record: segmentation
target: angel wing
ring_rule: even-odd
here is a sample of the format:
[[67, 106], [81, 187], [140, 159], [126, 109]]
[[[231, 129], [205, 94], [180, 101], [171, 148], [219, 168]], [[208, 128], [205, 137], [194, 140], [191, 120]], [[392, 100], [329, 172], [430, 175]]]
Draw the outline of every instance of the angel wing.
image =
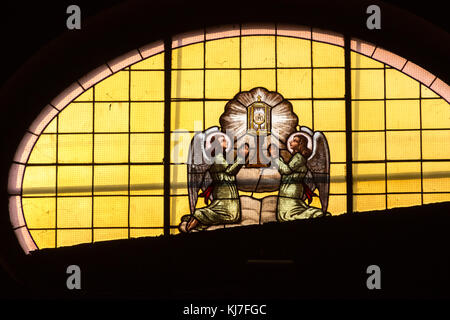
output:
[[317, 188], [319, 192], [319, 197], [323, 211], [326, 212], [328, 207], [330, 174], [330, 154], [327, 140], [323, 133], [318, 131], [313, 133], [308, 127], [302, 127], [300, 130], [307, 133], [312, 136], [313, 148], [312, 153], [307, 162], [308, 171], [305, 178], [305, 182], [312, 191], [313, 191]]
[[212, 164], [205, 152], [205, 140], [207, 135], [214, 132], [219, 131], [219, 127], [211, 127], [205, 131], [198, 133], [192, 138], [189, 150], [188, 157], [187, 169], [189, 201], [191, 214], [195, 211], [198, 198], [198, 192], [200, 188], [204, 192], [212, 182], [212, 179], [208, 170]]

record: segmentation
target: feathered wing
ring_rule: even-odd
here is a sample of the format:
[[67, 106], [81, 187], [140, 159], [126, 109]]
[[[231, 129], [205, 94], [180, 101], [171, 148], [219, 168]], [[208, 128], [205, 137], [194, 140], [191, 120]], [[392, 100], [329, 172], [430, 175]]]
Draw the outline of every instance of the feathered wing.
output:
[[310, 189], [314, 191], [316, 187], [319, 191], [319, 196], [323, 210], [325, 213], [328, 207], [329, 193], [330, 171], [330, 156], [328, 144], [326, 138], [322, 132], [315, 132], [313, 136], [313, 149], [312, 153], [307, 162], [307, 166], [310, 172], [310, 176], [306, 175], [306, 181], [311, 180], [310, 185], [307, 183]]
[[208, 171], [211, 165], [211, 159], [208, 159], [205, 152], [205, 139], [207, 135], [213, 132], [219, 131], [219, 127], [213, 127], [208, 129], [204, 132], [198, 133], [192, 138], [189, 150], [187, 167], [188, 187], [189, 200], [191, 215], [194, 211], [197, 203], [199, 190], [205, 191], [212, 182], [212, 179]]

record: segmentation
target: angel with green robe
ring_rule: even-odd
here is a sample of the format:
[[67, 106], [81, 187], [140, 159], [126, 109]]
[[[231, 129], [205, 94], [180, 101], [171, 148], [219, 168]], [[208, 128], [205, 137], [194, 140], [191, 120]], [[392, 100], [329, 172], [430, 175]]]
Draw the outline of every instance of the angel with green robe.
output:
[[[187, 233], [195, 229], [200, 230], [205, 229], [211, 225], [235, 223], [239, 221], [241, 217], [241, 212], [240, 201], [236, 183], [236, 174], [245, 163], [248, 153], [248, 145], [240, 149], [237, 157], [230, 163], [228, 158], [231, 151], [231, 141], [227, 135], [219, 131], [217, 127], [209, 128], [205, 133], [199, 133], [194, 137], [189, 151], [188, 172], [188, 181], [189, 197], [191, 214], [182, 217], [179, 227], [180, 231]], [[205, 197], [205, 202], [211, 201], [209, 205], [201, 208], [196, 208], [198, 193], [201, 188], [203, 192], [199, 195]]]
[[[330, 214], [327, 212], [329, 188], [329, 154], [328, 145], [325, 136], [320, 132], [313, 133], [308, 127], [302, 127], [300, 132], [294, 132], [288, 139], [286, 145], [292, 156], [288, 162], [277, 156], [273, 147], [269, 146], [269, 154], [273, 157], [281, 175], [280, 187], [277, 204], [277, 220], [282, 222], [287, 221], [319, 217]], [[313, 196], [317, 196], [314, 192], [317, 188], [319, 191], [319, 197], [322, 205], [322, 209], [310, 206]], [[304, 203], [307, 199], [308, 204]]]

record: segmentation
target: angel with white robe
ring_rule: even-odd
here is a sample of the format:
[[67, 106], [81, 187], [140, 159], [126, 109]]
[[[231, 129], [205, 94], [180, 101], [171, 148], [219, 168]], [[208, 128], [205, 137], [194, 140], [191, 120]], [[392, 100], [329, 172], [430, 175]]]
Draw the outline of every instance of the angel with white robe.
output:
[[[308, 127], [302, 127], [301, 131], [291, 134], [287, 142], [287, 147], [292, 156], [287, 163], [281, 157], [277, 157], [277, 152], [270, 144], [268, 152], [274, 159], [280, 173], [281, 177], [277, 207], [277, 220], [281, 222], [302, 219], [319, 217], [330, 214], [326, 211], [328, 205], [329, 183], [329, 170], [330, 162], [328, 146], [325, 136], [320, 132], [313, 133]], [[314, 193], [315, 189], [319, 190], [322, 209], [310, 206], [313, 196], [318, 196]], [[308, 199], [308, 205], [304, 202]]]
[[[217, 127], [209, 128], [205, 133], [200, 133], [195, 136], [191, 144], [189, 152], [188, 175], [188, 183], [190, 206], [191, 213], [182, 217], [179, 227], [181, 232], [189, 232], [194, 229], [199, 230], [205, 229], [212, 225], [234, 223], [238, 222], [241, 217], [240, 201], [236, 181], [236, 174], [245, 163], [248, 153], [248, 145], [241, 148], [238, 155], [231, 164], [227, 160], [227, 156], [231, 151], [231, 142], [228, 136], [220, 131]], [[198, 193], [201, 188], [203, 192], [200, 196], [204, 196], [206, 201], [211, 200], [210, 204], [201, 208], [196, 208]]]

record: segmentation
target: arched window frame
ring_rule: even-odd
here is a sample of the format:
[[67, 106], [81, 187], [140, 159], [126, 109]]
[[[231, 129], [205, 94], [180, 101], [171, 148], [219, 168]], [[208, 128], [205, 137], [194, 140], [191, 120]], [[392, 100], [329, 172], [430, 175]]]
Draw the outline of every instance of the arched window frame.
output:
[[[10, 219], [17, 237], [25, 253], [38, 249], [26, 227], [21, 201], [23, 176], [28, 158], [39, 136], [50, 122], [72, 101], [99, 82], [121, 70], [129, 66], [164, 51], [166, 62], [170, 60], [171, 50], [179, 47], [215, 39], [248, 35], [275, 35], [286, 36], [317, 41], [344, 47], [346, 58], [345, 68], [346, 74], [346, 114], [347, 123], [346, 130], [347, 144], [347, 167], [351, 169], [347, 173], [347, 206], [348, 212], [352, 212], [353, 194], [352, 189], [351, 130], [351, 121], [350, 52], [354, 51], [390, 66], [408, 75], [439, 95], [450, 103], [450, 88], [445, 82], [416, 64], [391, 52], [367, 42], [354, 38], [350, 39], [340, 34], [314, 28], [285, 25], [265, 24], [246, 24], [220, 27], [184, 33], [172, 38], [150, 44], [131, 51], [100, 66], [72, 84], [47, 105], [31, 125], [22, 140], [14, 157], [14, 162], [10, 169], [8, 184]], [[170, 64], [165, 65], [165, 114], [170, 116], [170, 83], [171, 71]], [[167, 197], [169, 197], [165, 191], [165, 208], [164, 212], [165, 234], [170, 232], [168, 223], [170, 214]], [[166, 163], [164, 181], [166, 190], [170, 182], [170, 172]], [[170, 130], [165, 129], [166, 141], [165, 146], [165, 160], [170, 155], [167, 143]]]

